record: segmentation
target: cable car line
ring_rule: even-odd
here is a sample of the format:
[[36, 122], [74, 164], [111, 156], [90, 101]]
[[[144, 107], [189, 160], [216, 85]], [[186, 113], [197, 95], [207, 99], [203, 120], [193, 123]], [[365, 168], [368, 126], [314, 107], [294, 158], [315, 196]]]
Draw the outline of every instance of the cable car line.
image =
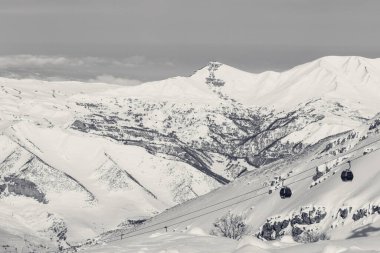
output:
[[[171, 227], [191, 220], [210, 214], [241, 203], [251, 200], [260, 196], [262, 196], [268, 194], [267, 190], [266, 192], [261, 193], [245, 199], [240, 201], [235, 202], [233, 203], [219, 208], [187, 219], [168, 225], [165, 226], [167, 227]], [[140, 231], [141, 230], [134, 231], [130, 233], [125, 234], [109, 238], [110, 240], [103, 240], [103, 242], [111, 242], [115, 241], [122, 240], [146, 234], [157, 231], [161, 230], [165, 227], [159, 227], [159, 228], [135, 234], [128, 236], [123, 236], [129, 234]], [[307, 176], [292, 182], [291, 182], [286, 185], [291, 185], [307, 179], [310, 179], [312, 175]], [[380, 150], [380, 148], [373, 150], [372, 152], [379, 150]], [[363, 154], [361, 157], [364, 156]], [[359, 157], [355, 158], [358, 159]], [[120, 239], [121, 237], [122, 236], [122, 239]]]
[[[169, 227], [177, 225], [181, 223], [195, 219], [221, 210], [252, 199], [268, 194], [267, 190], [265, 192], [258, 194], [240, 201], [239, 201], [233, 203], [219, 208], [187, 219], [168, 225], [165, 227]], [[115, 240], [120, 240], [120, 236], [123, 240], [129, 238], [161, 230], [163, 229], [163, 227], [159, 227], [159, 228], [143, 232], [137, 234], [133, 234], [134, 233], [138, 232], [147, 228], [147, 227], [141, 229], [133, 231], [113, 237], [112, 237], [108, 239], [118, 238]], [[307, 176], [292, 182], [291, 182], [286, 185], [292, 185], [304, 180], [309, 179], [310, 179], [312, 175]], [[160, 222], [160, 224], [176, 219], [181, 217], [178, 216], [162, 222]], [[355, 160], [360, 158], [364, 156], [365, 155], [363, 155], [356, 157], [351, 160]], [[192, 212], [191, 213], [195, 213], [197, 211], [205, 209], [209, 207], [206, 207]], [[246, 193], [239, 196], [233, 197], [235, 198], [243, 196], [248, 193]], [[372, 152], [379, 150], [380, 148], [376, 148]], [[150, 227], [159, 225], [159, 223], [156, 224], [150, 226]], [[268, 188], [269, 186], [265, 187], [259, 188], [261, 189]], [[189, 214], [191, 214], [189, 213], [181, 216], [182, 217], [183, 217]], [[133, 235], [127, 236], [123, 236], [129, 234]], [[219, 204], [217, 203], [212, 206]], [[256, 191], [258, 190], [260, 189], [256, 189]], [[225, 201], [222, 202], [226, 202], [226, 199]], [[107, 242], [106, 239], [105, 242]]]
[[[218, 205], [227, 202], [231, 200], [236, 199], [254, 192], [267, 188], [271, 187], [269, 186], [264, 186], [266, 187], [261, 187], [236, 196], [230, 198], [216, 203], [199, 209], [193, 211], [179, 216], [174, 217], [164, 221], [147, 226], [137, 230], [131, 231], [127, 233], [121, 234], [124, 235], [133, 234], [133, 233], [163, 224], [173, 220], [181, 218], [189, 215]], [[333, 159], [328, 160], [321, 164], [320, 165], [330, 162], [345, 156], [346, 155], [354, 152], [371, 145], [377, 142], [380, 142], [380, 138], [379, 140], [377, 140], [362, 146], [359, 148], [350, 151], [340, 156]], [[284, 181], [294, 177], [302, 174], [313, 169], [315, 169], [315, 165], [314, 167], [304, 170], [285, 179], [284, 180]], [[310, 178], [312, 175], [308, 175], [308, 176], [287, 184], [287, 185], [291, 185], [297, 183], [306, 179]], [[351, 159], [351, 161], [361, 158], [361, 157], [365, 155], [359, 155], [359, 156]], [[236, 203], [220, 208], [223, 209], [232, 205], [235, 205]], [[214, 212], [219, 210], [220, 209], [215, 209], [217, 210], [209, 212], [206, 214]], [[371, 152], [373, 152], [380, 149], [379, 147], [378, 149], [375, 149]], [[257, 197], [258, 196], [254, 196], [246, 200]], [[264, 192], [266, 193], [260, 194], [260, 196], [265, 194], [268, 192]], [[189, 220], [196, 218], [198, 217], [194, 217]], [[162, 228], [161, 227], [157, 230], [161, 230]], [[123, 239], [128, 237], [123, 236]], [[172, 226], [176, 224], [173, 224], [169, 226]], [[340, 165], [335, 165], [337, 166], [332, 166], [335, 167]], [[184, 222], [186, 221], [182, 221], [180, 223]], [[239, 203], [241, 202], [236, 202]]]
[[[336, 157], [318, 165], [318, 166], [329, 163], [330, 162], [340, 158], [357, 151], [371, 145], [375, 143], [380, 142], [380, 139], [376, 139], [378, 140], [373, 141], [355, 149], [351, 150], [350, 151], [343, 154], [337, 157]], [[315, 169], [316, 166], [306, 169], [296, 174], [290, 176], [284, 179], [285, 180], [292, 178], [299, 175], [307, 172], [308, 171]], [[352, 161], [358, 159], [356, 158], [352, 158], [354, 159], [349, 159]], [[361, 156], [358, 156], [359, 159]], [[335, 167], [337, 166], [332, 166]], [[361, 155], [363, 156], [365, 155]]]
[[[268, 192], [264, 192], [251, 197], [247, 198], [243, 200], [232, 203], [214, 210], [189, 218], [172, 224], [165, 226], [168, 227], [169, 227], [177, 225], [203, 216], [216, 212], [235, 205], [238, 204], [251, 200], [260, 196], [262, 196], [268, 194]], [[123, 237], [123, 239], [125, 239], [148, 233], [148, 231], [137, 234], [134, 234], [130, 236]], [[149, 233], [153, 231], [156, 231], [161, 230], [165, 227], [161, 227], [153, 230], [150, 230]], [[121, 237], [120, 235], [116, 238], [120, 238]], [[115, 238], [117, 236], [113, 237], [111, 238]]]
[[[148, 226], [141, 228], [141, 230], [153, 227], [167, 222], [170, 221], [198, 212], [218, 205], [229, 201], [235, 199], [239, 198], [242, 196], [247, 195], [260, 190], [271, 187], [269, 186], [264, 186], [244, 193], [224, 200], [193, 211], [171, 218], [165, 221], [162, 221]], [[345, 156], [346, 155], [354, 152], [371, 145], [377, 142], [380, 142], [380, 138], [378, 140], [371, 142], [360, 147], [352, 150], [340, 156], [333, 159], [328, 160], [321, 164], [319, 164], [319, 166], [335, 160]], [[284, 179], [284, 181], [302, 174], [313, 169], [315, 169], [315, 166], [312, 167], [292, 175]], [[129, 232], [132, 233], [136, 231], [134, 231]], [[355, 160], [356, 158], [355, 159], [351, 159], [351, 160]]]
[[[109, 242], [121, 240], [161, 230], [165, 227], [161, 227], [143, 232], [137, 234], [133, 234], [146, 229], [152, 227], [172, 221], [189, 215], [218, 205], [227, 202], [231, 200], [236, 199], [254, 192], [262, 190], [266, 188], [270, 188], [272, 186], [264, 186], [266, 187], [261, 187], [227, 199], [213, 204], [193, 211], [188, 213], [183, 214], [158, 223], [154, 224], [132, 231], [125, 233], [103, 240], [102, 242]], [[175, 226], [182, 223], [188, 221], [210, 214], [224, 209], [249, 200], [268, 194], [268, 190], [264, 192], [240, 201], [235, 202], [227, 205], [187, 219], [165, 226], [167, 227]], [[378, 140], [371, 142], [360, 147], [350, 151], [338, 157], [335, 157], [318, 165], [319, 166], [335, 160], [357, 151], [380, 141], [380, 138]], [[311, 167], [313, 168], [309, 168], [286, 178], [282, 181], [284, 181], [302, 174], [315, 168], [316, 166]], [[287, 183], [288, 186], [299, 182], [308, 179], [310, 179], [312, 175], [308, 175], [308, 176], [292, 182]], [[356, 160], [366, 155], [367, 154], [363, 154], [356, 157], [350, 159], [350, 161]], [[371, 150], [371, 153], [380, 150], [380, 147], [375, 149]], [[343, 164], [335, 165], [334, 164], [333, 168], [341, 165]], [[109, 240], [114, 238], [116, 240]]]

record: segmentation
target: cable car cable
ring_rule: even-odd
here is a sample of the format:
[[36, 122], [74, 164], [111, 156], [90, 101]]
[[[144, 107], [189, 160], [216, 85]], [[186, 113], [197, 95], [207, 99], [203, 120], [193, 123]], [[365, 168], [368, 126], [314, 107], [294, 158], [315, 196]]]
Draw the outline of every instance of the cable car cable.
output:
[[[345, 156], [359, 150], [371, 145], [375, 143], [380, 142], [380, 139], [376, 139], [378, 140], [373, 141], [355, 149], [351, 150], [350, 151], [343, 154], [337, 157], [336, 157], [318, 165], [318, 166], [329, 163], [330, 162]], [[302, 172], [292, 175], [284, 179], [285, 180], [292, 178], [299, 175], [307, 172], [308, 171], [315, 169], [316, 166], [312, 167], [311, 167], [305, 170], [302, 170]], [[351, 161], [356, 159], [358, 158], [354, 158], [349, 160], [351, 160]], [[360, 158], [362, 156], [357, 156]], [[335, 167], [337, 166], [332, 166]], [[363, 156], [365, 155], [361, 155]]]
[[[250, 194], [257, 191], [267, 188], [271, 187], [269, 186], [264, 186], [244, 193], [230, 198], [216, 203], [184, 214], [182, 215], [177, 216], [166, 221], [164, 221], [147, 226], [140, 229], [145, 229], [156, 226], [175, 219], [181, 218], [188, 215], [207, 209], [218, 205], [240, 197], [246, 195]], [[346, 155], [352, 153], [377, 142], [380, 142], [380, 138], [379, 140], [374, 141], [364, 145], [359, 148], [357, 148], [346, 153], [345, 154], [335, 158], [327, 161], [321, 164], [319, 164], [319, 166], [335, 160], [345, 156]], [[284, 179], [284, 181], [302, 174], [313, 169], [315, 169], [315, 166], [308, 169], [302, 171]], [[353, 160], [355, 159], [350, 159]]]
[[[234, 197], [225, 200], [203, 208], [199, 209], [193, 211], [170, 219], [154, 224], [147, 226], [137, 230], [132, 231], [113, 237], [107, 238], [109, 239], [118, 238], [122, 237], [122, 239], [117, 239], [113, 241], [121, 240], [149, 233], [163, 229], [162, 227], [152, 230], [147, 231], [137, 234], [133, 234], [140, 231], [152, 227], [186, 216], [206, 209], [229, 201], [260, 190], [271, 187], [272, 186], [264, 186], [266, 187], [261, 187]], [[195, 216], [166, 226], [168, 227], [177, 225], [181, 223], [195, 219], [226, 208], [235, 205], [255, 198], [260, 196], [268, 194], [268, 191], [262, 193], [243, 200], [241, 201], [235, 202], [226, 206], [210, 211], [206, 213]], [[350, 151], [340, 156], [330, 160], [326, 161], [324, 163], [317, 165], [319, 166], [335, 160], [345, 156], [346, 155], [354, 152], [364, 148], [373, 144], [380, 141], [380, 139], [375, 141], [371, 142], [360, 147]], [[316, 168], [314, 167], [307, 169], [286, 178], [284, 181], [294, 177]], [[291, 185], [307, 179], [313, 175], [308, 175], [308, 176], [287, 184], [287, 185]], [[350, 159], [350, 161], [356, 160], [366, 155], [365, 153], [361, 155]], [[371, 154], [372, 153], [380, 149], [378, 148], [371, 150]], [[342, 164], [333, 166], [334, 167], [340, 166]], [[134, 235], [127, 236], [123, 236], [130, 234]], [[108, 239], [102, 240], [104, 241]]]
[[[119, 235], [118, 237], [130, 234], [136, 233], [136, 232], [144, 230], [148, 228], [157, 226], [179, 218], [181, 218], [200, 211], [204, 210], [208, 208], [213, 207], [218, 205], [229, 201], [260, 190], [271, 187], [269, 186], [264, 186], [266, 187], [261, 187], [253, 190], [233, 197], [202, 208], [193, 211], [176, 217], [147, 226], [137, 230], [131, 231], [130, 232]], [[353, 152], [354, 152], [380, 141], [380, 140], [377, 140], [362, 146], [359, 148], [353, 150], [333, 159], [327, 161], [319, 165], [321, 165], [333, 161]], [[302, 174], [313, 169], [315, 169], [315, 166], [313, 167], [296, 174], [292, 175], [292, 177], [287, 177], [289, 178], [284, 179], [284, 181], [294, 177]], [[313, 175], [308, 175], [308, 176], [301, 179], [287, 184], [287, 185], [291, 185], [298, 182], [306, 179], [311, 177]], [[351, 161], [354, 160], [358, 159], [364, 156], [365, 155], [361, 155], [359, 156], [351, 159]], [[370, 151], [373, 152], [379, 150], [380, 148]], [[334, 166], [333, 167], [341, 166], [340, 165], [342, 164]], [[251, 197], [255, 199], [256, 196]], [[160, 226], [159, 230], [162, 229]], [[226, 207], [222, 207], [222, 209], [224, 208]], [[185, 221], [181, 221], [181, 223], [183, 222]], [[124, 237], [127, 238], [129, 237]]]
[[[217, 205], [223, 203], [224, 203], [230, 200], [235, 199], [253, 192], [268, 188], [271, 186], [265, 186], [245, 193], [225, 200], [203, 208], [199, 209], [193, 211], [173, 218], [154, 224], [151, 225], [137, 230], [126, 233], [123, 235], [131, 234], [145, 229], [151, 227], [159, 225], [175, 219], [181, 218], [188, 215], [198, 212]], [[291, 185], [307, 179], [312, 177], [312, 175], [309, 175], [305, 177], [300, 179], [293, 182], [288, 183], [287, 185]], [[364, 145], [360, 148], [353, 150], [349, 152], [345, 153], [345, 155], [353, 152], [370, 145], [376, 142], [379, 142], [380, 140], [378, 140], [374, 142], [369, 143], [371, 144]], [[365, 155], [361, 155], [350, 160], [354, 160], [358, 159], [364, 156]], [[293, 175], [293, 177], [297, 176], [304, 173], [304, 171], [301, 172], [303, 173], [298, 173]], [[340, 157], [329, 160], [323, 164], [334, 160], [340, 158]], [[379, 150], [380, 148], [378, 148], [371, 151], [372, 152]], [[250, 198], [249, 199], [257, 197], [258, 196], [254, 196]], [[267, 193], [266, 191], [264, 194], [259, 195], [263, 195]], [[337, 166], [333, 166], [335, 167], [339, 166], [338, 164]], [[287, 177], [284, 181], [288, 179]], [[224, 208], [226, 207], [222, 207], [222, 209]], [[185, 221], [181, 221], [181, 223], [183, 222]], [[315, 168], [314, 166], [313, 169]], [[228, 207], [231, 205], [227, 206]]]

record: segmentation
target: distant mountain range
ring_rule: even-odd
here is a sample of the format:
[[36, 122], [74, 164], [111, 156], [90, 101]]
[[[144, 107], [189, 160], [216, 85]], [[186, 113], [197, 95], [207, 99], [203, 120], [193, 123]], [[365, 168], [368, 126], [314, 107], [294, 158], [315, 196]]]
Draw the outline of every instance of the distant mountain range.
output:
[[[215, 199], [241, 190], [226, 190], [237, 186], [238, 182], [258, 184], [257, 179], [268, 182], [279, 173], [289, 172], [289, 167], [279, 168], [283, 164], [288, 166], [292, 164], [335, 157], [378, 137], [380, 122], [380, 59], [330, 56], [307, 63], [281, 73], [268, 71], [258, 74], [247, 73], [218, 62], [212, 62], [189, 77], [177, 77], [132, 87], [74, 82], [54, 82], [0, 78], [0, 195], [1, 211], [0, 244], [24, 245], [26, 240], [30, 249], [41, 247], [67, 247], [71, 244], [116, 228], [125, 229], [191, 199], [184, 207], [196, 208], [198, 197], [213, 191], [210, 196]], [[296, 205], [311, 206], [303, 196], [300, 200], [284, 208], [273, 209], [270, 213], [295, 211]], [[264, 222], [266, 213], [261, 213], [253, 223], [258, 226]], [[323, 206], [324, 210], [342, 207], [340, 203], [333, 206]], [[269, 203], [264, 203], [265, 208], [269, 209]], [[206, 227], [210, 224], [203, 220]]]

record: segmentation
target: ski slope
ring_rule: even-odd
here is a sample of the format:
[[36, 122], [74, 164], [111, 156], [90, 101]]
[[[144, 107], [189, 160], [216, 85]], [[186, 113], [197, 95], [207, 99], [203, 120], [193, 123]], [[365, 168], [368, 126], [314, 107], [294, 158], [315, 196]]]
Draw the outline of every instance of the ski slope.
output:
[[380, 244], [379, 240], [380, 236], [375, 236], [345, 240], [323, 241], [311, 244], [297, 244], [291, 241], [287, 241], [286, 237], [282, 242], [268, 243], [263, 242], [258, 239], [246, 237], [241, 242], [237, 242], [231, 239], [220, 238], [207, 235], [176, 233], [158, 233], [154, 234], [149, 237], [140, 237], [136, 238], [132, 241], [124, 242], [120, 241], [110, 245], [104, 245], [95, 247], [91, 249], [85, 250], [82, 252], [101, 253], [107, 252], [120, 253], [208, 253], [212, 252], [225, 253], [250, 253], [254, 252], [261, 253], [334, 253], [340, 252], [351, 253], [370, 253], [379, 252]]

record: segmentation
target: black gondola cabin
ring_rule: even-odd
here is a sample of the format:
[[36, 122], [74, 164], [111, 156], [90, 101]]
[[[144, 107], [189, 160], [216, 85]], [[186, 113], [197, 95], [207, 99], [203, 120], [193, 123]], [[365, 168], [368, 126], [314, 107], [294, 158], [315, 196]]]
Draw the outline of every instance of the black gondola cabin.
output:
[[292, 196], [292, 192], [290, 188], [288, 187], [282, 187], [280, 191], [280, 197], [283, 199], [290, 198]]
[[353, 174], [351, 170], [347, 169], [347, 170], [342, 171], [341, 176], [342, 181], [345, 182], [349, 182], [353, 180]]
[[351, 170], [351, 161], [348, 161], [349, 168], [343, 171], [342, 170], [341, 177], [342, 181], [345, 182], [351, 182], [353, 179], [353, 172]]

